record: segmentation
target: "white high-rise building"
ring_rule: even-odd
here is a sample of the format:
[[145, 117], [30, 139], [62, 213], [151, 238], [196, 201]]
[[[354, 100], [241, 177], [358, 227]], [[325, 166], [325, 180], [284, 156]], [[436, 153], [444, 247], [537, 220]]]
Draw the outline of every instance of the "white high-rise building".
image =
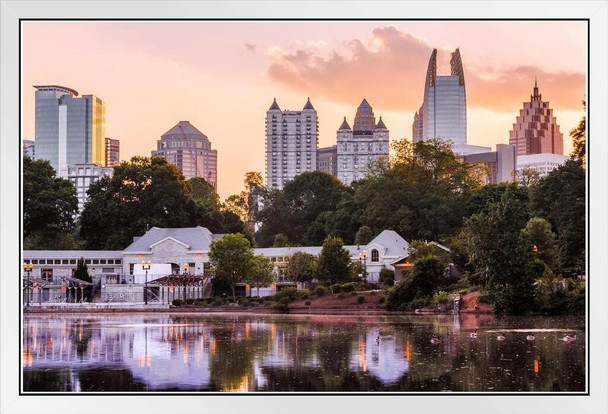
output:
[[345, 118], [337, 133], [337, 177], [348, 186], [354, 181], [365, 177], [369, 163], [383, 157], [389, 158], [389, 132], [381, 118], [376, 125], [373, 109], [364, 98], [357, 110], [352, 131]]
[[539, 153], [541, 154], [517, 155], [517, 166], [518, 176], [520, 176], [524, 169], [531, 169], [537, 171], [540, 178], [546, 177], [552, 170], [556, 169], [565, 163], [570, 157], [565, 155], [549, 153]]
[[113, 172], [113, 167], [104, 167], [98, 164], [92, 163], [87, 163], [85, 164], [80, 164], [70, 165], [69, 167], [67, 179], [75, 186], [77, 192], [78, 204], [78, 211], [81, 213], [88, 198], [87, 192], [91, 184], [92, 184], [105, 176], [112, 176]]
[[466, 92], [463, 66], [458, 48], [452, 53], [450, 62], [451, 70], [451, 76], [437, 76], [437, 50], [433, 48], [426, 75], [423, 104], [415, 115], [412, 129], [414, 142], [436, 138], [448, 140], [457, 145], [467, 144], [466, 113]]
[[281, 110], [275, 99], [267, 112], [266, 123], [266, 185], [270, 188], [283, 188], [285, 183], [301, 173], [307, 171], [313, 171], [317, 169], [318, 123], [317, 113], [309, 98], [302, 111]]

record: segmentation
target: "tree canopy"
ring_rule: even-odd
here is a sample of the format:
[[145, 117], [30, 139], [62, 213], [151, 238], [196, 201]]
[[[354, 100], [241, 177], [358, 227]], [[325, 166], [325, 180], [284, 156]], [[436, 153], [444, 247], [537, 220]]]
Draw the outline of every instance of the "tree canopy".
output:
[[88, 200], [80, 218], [80, 235], [88, 249], [125, 249], [132, 241], [134, 236], [140, 236], [150, 227], [175, 227], [204, 226], [217, 233], [228, 232], [244, 232], [244, 224], [232, 213], [220, 211], [214, 188], [201, 178], [194, 178], [186, 182], [182, 174], [176, 166], [159, 157], [133, 157], [130, 162], [123, 162], [116, 166], [112, 177], [104, 177], [90, 186]]
[[225, 234], [220, 238], [213, 241], [210, 246], [209, 258], [211, 264], [215, 270], [215, 277], [229, 286], [232, 291], [233, 299], [235, 295], [236, 284], [247, 281], [251, 274], [251, 270], [254, 263], [254, 255], [249, 241], [241, 234]]
[[317, 278], [319, 281], [328, 282], [331, 284], [348, 281], [352, 277], [351, 266], [350, 253], [344, 248], [342, 239], [332, 236], [328, 236], [323, 243], [322, 251], [319, 256], [317, 268]]
[[54, 170], [49, 162], [45, 160], [33, 160], [27, 156], [23, 156], [23, 205], [24, 211], [23, 215], [24, 247], [28, 249], [75, 249], [77, 246], [71, 233], [74, 229], [74, 217], [78, 211], [78, 203], [75, 187], [67, 180], [57, 177]]

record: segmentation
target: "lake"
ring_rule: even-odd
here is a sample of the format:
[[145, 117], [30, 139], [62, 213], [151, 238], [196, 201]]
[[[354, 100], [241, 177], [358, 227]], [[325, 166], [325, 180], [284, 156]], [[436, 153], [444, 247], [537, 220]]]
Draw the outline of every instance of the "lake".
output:
[[[585, 317], [498, 317], [491, 315], [431, 315], [377, 316], [269, 315], [177, 313], [125, 314], [32, 314], [24, 316], [23, 361], [23, 392], [155, 392], [208, 391], [321, 392], [426, 392], [430, 391], [489, 392], [584, 392], [586, 388]], [[577, 340], [570, 342], [559, 340], [569, 333], [576, 333]], [[529, 334], [535, 335], [534, 341], [526, 340]], [[496, 339], [500, 333], [506, 338], [502, 341]], [[477, 338], [470, 337], [476, 329]]]

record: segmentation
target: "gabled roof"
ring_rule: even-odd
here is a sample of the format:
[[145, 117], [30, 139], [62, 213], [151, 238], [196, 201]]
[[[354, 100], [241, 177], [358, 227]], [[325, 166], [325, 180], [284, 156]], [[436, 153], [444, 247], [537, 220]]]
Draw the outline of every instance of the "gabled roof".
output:
[[196, 135], [206, 137], [204, 134], [195, 127], [188, 121], [179, 121], [176, 125], [162, 135], [162, 137], [170, 135], [176, 135], [181, 138], [183, 135]]
[[340, 130], [351, 130], [351, 129], [346, 119], [346, 117], [344, 117], [343, 123], [341, 125], [339, 129]]
[[208, 251], [210, 243], [213, 239], [212, 233], [206, 228], [198, 226], [191, 228], [160, 228], [154, 227], [148, 231], [124, 250], [124, 253], [135, 252], [143, 252], [150, 251], [151, 246], [167, 238], [171, 238], [190, 247], [190, 251]]
[[377, 124], [375, 128], [376, 129], [387, 129], [385, 125], [382, 120], [382, 119], [381, 115], [379, 121]]
[[377, 244], [383, 246], [386, 250], [384, 255], [391, 256], [401, 257], [408, 254], [409, 243], [393, 230], [384, 230], [367, 245]]
[[280, 110], [280, 108], [277, 103], [276, 100], [276, 98], [274, 98], [273, 102], [269, 109], [270, 110]]
[[303, 109], [305, 110], [310, 109], [310, 110], [314, 110], [314, 108], [310, 101], [310, 98], [308, 98], [307, 102], [304, 107]]

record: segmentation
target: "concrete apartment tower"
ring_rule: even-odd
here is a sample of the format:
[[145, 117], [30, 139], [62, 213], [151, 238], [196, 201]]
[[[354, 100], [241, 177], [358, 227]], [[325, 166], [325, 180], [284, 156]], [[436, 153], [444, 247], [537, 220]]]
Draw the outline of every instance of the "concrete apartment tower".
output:
[[376, 125], [373, 109], [364, 98], [357, 110], [352, 130], [345, 117], [337, 133], [337, 177], [348, 186], [354, 181], [365, 177], [368, 164], [382, 157], [389, 157], [389, 132], [381, 118]]
[[197, 177], [203, 178], [217, 189], [217, 150], [211, 149], [211, 143], [205, 135], [187, 121], [181, 121], [160, 137], [157, 143], [157, 150], [152, 152], [152, 156], [162, 157], [179, 168], [186, 179]]
[[451, 70], [451, 76], [437, 76], [437, 50], [433, 49], [428, 66], [425, 83], [423, 104], [415, 114], [412, 129], [413, 142], [436, 138], [449, 140], [456, 145], [463, 145], [467, 143], [466, 111], [466, 92], [463, 65], [458, 48], [452, 53], [450, 62]]
[[106, 137], [105, 140], [106, 162], [105, 167], [112, 167], [116, 165], [120, 162], [120, 142], [118, 139], [114, 139]]
[[548, 102], [542, 100], [542, 96], [539, 92], [536, 80], [535, 81], [534, 89], [529, 102], [524, 102], [524, 106], [517, 117], [509, 136], [509, 144], [515, 146], [517, 151], [518, 156], [547, 153], [563, 155], [563, 136], [561, 132]]
[[318, 124], [317, 113], [309, 99], [301, 111], [281, 110], [275, 99], [267, 112], [266, 121], [266, 184], [269, 188], [283, 188], [285, 183], [301, 173], [307, 171], [317, 170]]
[[78, 92], [72, 89], [56, 85], [42, 85], [36, 86], [35, 111], [35, 130], [36, 158], [48, 160], [56, 171], [58, 177], [68, 178], [68, 166], [77, 164], [94, 163], [104, 166], [106, 164], [105, 149], [105, 105], [103, 101], [93, 95], [84, 95], [78, 98]]

